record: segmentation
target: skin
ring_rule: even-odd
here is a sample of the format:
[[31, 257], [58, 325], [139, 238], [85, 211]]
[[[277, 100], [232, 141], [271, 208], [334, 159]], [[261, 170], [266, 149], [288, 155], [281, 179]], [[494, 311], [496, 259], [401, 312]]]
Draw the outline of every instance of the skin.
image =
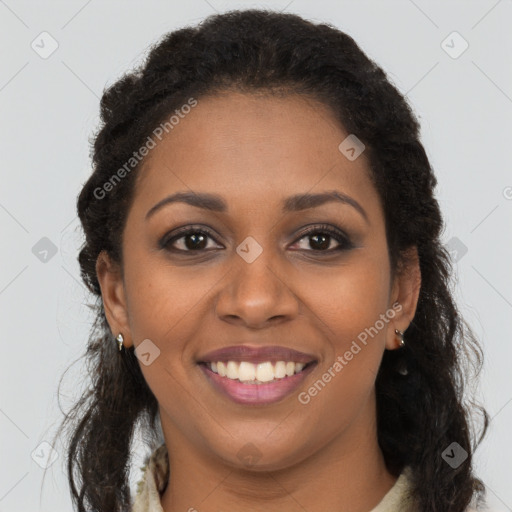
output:
[[[370, 178], [365, 154], [350, 162], [337, 148], [348, 134], [323, 104], [301, 96], [278, 97], [230, 92], [198, 99], [198, 104], [152, 151], [142, 167], [123, 235], [124, 272], [102, 252], [96, 266], [108, 322], [115, 336], [122, 331], [125, 348], [149, 338], [161, 352], [149, 365], [140, 367], [159, 404], [162, 427], [170, 458], [170, 482], [161, 499], [164, 512], [240, 510], [256, 511], [367, 512], [377, 505], [397, 480], [387, 469], [377, 442], [375, 380], [383, 352], [400, 347], [394, 329], [405, 331], [415, 314], [421, 280], [416, 248], [411, 249], [409, 264], [391, 281], [383, 210]], [[195, 362], [199, 355], [221, 347], [243, 343], [253, 345], [283, 345], [314, 355], [319, 364], [298, 390], [277, 403], [260, 406], [239, 405], [214, 390]], [[350, 347], [357, 335], [374, 324], [397, 300], [402, 308], [306, 406], [297, 401], [298, 393], [311, 387]], [[355, 199], [365, 209], [369, 222], [351, 205], [332, 202], [298, 212], [282, 214], [281, 202], [292, 194], [338, 190]], [[219, 193], [229, 205], [226, 213], [213, 213], [180, 202], [165, 206], [146, 221], [145, 214], [160, 200], [177, 191]], [[159, 247], [159, 241], [170, 232], [187, 225], [210, 227], [214, 238], [207, 238], [207, 248], [180, 254]], [[341, 244], [332, 237], [325, 247], [301, 233], [305, 226], [327, 224], [345, 231], [355, 248], [323, 254]], [[264, 250], [250, 265], [235, 250], [247, 236], [252, 236]], [[258, 449], [260, 458], [248, 468], [237, 455], [250, 442]], [[187, 251], [184, 237], [170, 245]]]

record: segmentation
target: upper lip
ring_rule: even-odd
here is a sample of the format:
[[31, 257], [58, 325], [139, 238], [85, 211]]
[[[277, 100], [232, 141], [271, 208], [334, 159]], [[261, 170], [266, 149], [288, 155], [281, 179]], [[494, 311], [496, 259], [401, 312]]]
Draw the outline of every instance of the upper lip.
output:
[[306, 364], [316, 360], [313, 355], [282, 346], [272, 346], [256, 347], [245, 345], [238, 345], [221, 348], [207, 353], [198, 358], [198, 363], [224, 361], [235, 361], [239, 362], [244, 361], [250, 362], [256, 364], [269, 361], [274, 363], [280, 361], [288, 361], [298, 362]]

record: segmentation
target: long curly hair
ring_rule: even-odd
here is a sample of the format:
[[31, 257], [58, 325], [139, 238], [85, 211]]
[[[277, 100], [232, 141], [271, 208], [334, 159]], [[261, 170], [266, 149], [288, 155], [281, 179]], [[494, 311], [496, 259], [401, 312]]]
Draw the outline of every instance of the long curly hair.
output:
[[[389, 470], [397, 476], [405, 466], [411, 466], [413, 491], [421, 512], [463, 512], [470, 503], [482, 503], [486, 488], [473, 472], [472, 455], [487, 431], [489, 420], [486, 410], [465, 393], [475, 383], [483, 361], [482, 349], [466, 321], [461, 317], [450, 289], [453, 268], [449, 253], [440, 240], [443, 221], [434, 192], [437, 182], [419, 136], [419, 123], [403, 95], [389, 82], [384, 71], [365, 54], [351, 37], [328, 23], [313, 23], [294, 14], [252, 9], [209, 16], [197, 26], [183, 28], [167, 34], [151, 47], [143, 63], [106, 89], [101, 99], [101, 124], [91, 143], [93, 171], [78, 196], [77, 209], [86, 239], [78, 255], [82, 279], [95, 298], [96, 317], [85, 354], [91, 384], [63, 419], [57, 435], [67, 430], [67, 470], [73, 503], [77, 511], [115, 512], [129, 510], [132, 501], [129, 479], [132, 445], [138, 428], [148, 445], [156, 439], [158, 404], [144, 378], [132, 346], [120, 354], [106, 319], [94, 263], [102, 250], [122, 266], [121, 237], [136, 185], [138, 163], [104, 195], [104, 184], [125, 164], [159, 124], [189, 99], [226, 91], [305, 95], [327, 105], [348, 133], [354, 133], [364, 143], [370, 164], [370, 174], [384, 209], [389, 257], [393, 274], [401, 268], [408, 248], [417, 247], [422, 279], [416, 313], [406, 333], [406, 346], [398, 351], [385, 351], [376, 381], [378, 442]], [[443, 452], [455, 441], [467, 452], [467, 459], [454, 469], [443, 458]], [[482, 420], [477, 429], [475, 414]]]

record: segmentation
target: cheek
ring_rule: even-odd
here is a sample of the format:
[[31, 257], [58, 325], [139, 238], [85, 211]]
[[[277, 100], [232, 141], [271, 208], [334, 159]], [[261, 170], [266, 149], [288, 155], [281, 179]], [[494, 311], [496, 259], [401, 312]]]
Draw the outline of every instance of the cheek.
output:
[[208, 292], [216, 281], [206, 276], [202, 279], [181, 268], [173, 267], [160, 258], [138, 257], [133, 251], [125, 260], [125, 279], [130, 329], [136, 347], [150, 339], [153, 345], [147, 344], [150, 355], [148, 364], [141, 358], [140, 368], [147, 383], [159, 402], [174, 407], [179, 404], [183, 393], [183, 382], [187, 381], [187, 373], [194, 364], [187, 348], [190, 340], [200, 328], [198, 319]]
[[339, 428], [350, 423], [367, 405], [374, 388], [375, 382], [385, 345], [385, 334], [390, 318], [386, 316], [388, 292], [388, 278], [385, 268], [377, 264], [371, 264], [362, 264], [339, 269], [325, 281], [322, 293], [318, 292], [311, 303], [315, 305], [315, 313], [322, 321], [318, 323], [326, 340], [326, 358], [314, 384], [303, 392], [301, 404], [308, 403], [325, 425], [331, 425], [325, 430], [325, 435], [335, 435]]
[[310, 283], [310, 289], [315, 290], [310, 296], [311, 304], [315, 307], [315, 312], [328, 327], [329, 338], [338, 339], [341, 350], [346, 342], [356, 338], [361, 332], [375, 324], [381, 314], [385, 313], [388, 302], [389, 286], [389, 271], [386, 266], [368, 257], [358, 259], [356, 255], [354, 264], [339, 267], [321, 278], [315, 277], [314, 283]]
[[329, 411], [328, 403], [335, 404], [346, 411], [365, 402], [364, 398], [372, 391], [385, 346], [385, 334], [391, 317], [386, 316], [389, 288], [389, 272], [387, 266], [372, 258], [360, 257], [355, 264], [339, 268], [323, 281], [324, 285], [320, 287], [320, 281], [316, 281], [316, 293], [311, 303], [315, 306], [315, 314], [321, 319], [320, 326], [329, 346], [320, 378], [331, 391], [318, 393], [323, 395], [319, 402], [326, 400], [325, 405]]
[[147, 338], [164, 341], [170, 337], [177, 340], [187, 317], [193, 317], [196, 311], [200, 311], [203, 302], [207, 299], [207, 295], [216, 281], [215, 276], [201, 275], [196, 271], [182, 267], [174, 267], [159, 258], [142, 264], [141, 259], [131, 257], [126, 259], [125, 266], [125, 277], [128, 305], [128, 313], [132, 335], [136, 341]]

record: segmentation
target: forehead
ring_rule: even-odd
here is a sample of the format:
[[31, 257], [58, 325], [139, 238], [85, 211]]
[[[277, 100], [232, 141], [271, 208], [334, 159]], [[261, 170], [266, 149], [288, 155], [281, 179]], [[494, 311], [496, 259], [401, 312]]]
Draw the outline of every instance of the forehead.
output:
[[338, 148], [349, 134], [327, 106], [309, 97], [294, 95], [276, 97], [266, 94], [246, 94], [230, 92], [197, 99], [197, 105], [180, 116], [177, 123], [159, 140], [153, 137], [156, 144], [147, 156], [139, 173], [135, 192], [136, 201], [149, 206], [166, 195], [178, 191], [210, 191], [225, 196], [228, 203], [248, 202], [259, 205], [279, 204], [284, 196], [308, 192], [314, 193], [335, 189], [359, 197], [358, 202], [379, 201], [369, 177], [369, 166], [364, 152], [352, 162]]

